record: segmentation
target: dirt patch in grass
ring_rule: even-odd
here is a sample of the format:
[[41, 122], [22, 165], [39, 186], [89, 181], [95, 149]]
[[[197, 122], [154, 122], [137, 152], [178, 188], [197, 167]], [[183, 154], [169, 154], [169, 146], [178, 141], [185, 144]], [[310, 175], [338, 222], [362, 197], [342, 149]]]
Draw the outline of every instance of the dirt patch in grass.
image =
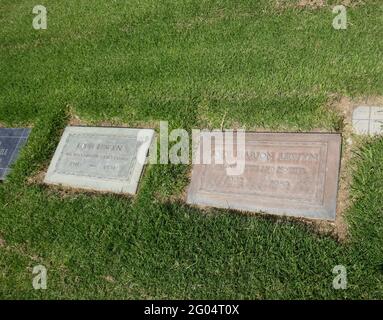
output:
[[[348, 238], [348, 225], [345, 219], [345, 214], [351, 203], [350, 195], [349, 191], [351, 186], [352, 176], [354, 169], [351, 165], [351, 161], [353, 149], [355, 146], [352, 142], [352, 120], [351, 122], [352, 111], [347, 102], [347, 98], [343, 97], [339, 98], [334, 96], [330, 98], [329, 108], [339, 114], [342, 120], [341, 124], [342, 138], [342, 146], [341, 163], [339, 175], [337, 206], [336, 218], [333, 231], [338, 239], [343, 242]], [[320, 226], [318, 227], [326, 229], [326, 226]]]
[[47, 169], [47, 167], [44, 167], [44, 168], [40, 170], [34, 175], [30, 177], [28, 177], [27, 182], [28, 184], [32, 185], [39, 184], [43, 184], [43, 182]]
[[9, 125], [4, 124], [6, 123], [0, 122], [0, 123], [0, 128], [33, 128], [34, 125], [31, 123], [23, 124]]
[[[297, 9], [320, 9], [326, 7], [331, 7], [335, 6], [335, 4], [329, 4], [327, 0], [276, 0], [275, 5], [276, 9], [290, 9], [288, 8]], [[365, 2], [361, 0], [339, 0], [337, 4], [336, 5], [343, 5], [347, 7], [354, 7], [356, 6], [365, 4]]]
[[307, 7], [316, 9], [324, 6], [326, 1], [324, 0], [298, 0], [296, 4], [297, 7], [302, 7], [306, 8]]
[[61, 185], [47, 184], [44, 181], [45, 176], [49, 166], [46, 166], [41, 169], [35, 174], [27, 179], [27, 183], [30, 185], [37, 185], [45, 188], [48, 193], [53, 195], [53, 194], [57, 195], [62, 199], [79, 195], [97, 196], [101, 195], [114, 194], [126, 198], [130, 198], [135, 197], [135, 195], [127, 194], [123, 194], [113, 193], [108, 191], [104, 191], [94, 190], [83, 188], [79, 188]]
[[107, 276], [103, 276], [103, 279], [108, 282], [111, 283], [115, 283], [116, 281], [114, 277], [110, 275], [105, 275]]
[[187, 188], [184, 188], [186, 189], [178, 193], [167, 195], [160, 192], [154, 192], [154, 198], [160, 203], [173, 203], [171, 204], [178, 203], [184, 203], [182, 202], [186, 201], [187, 195]]

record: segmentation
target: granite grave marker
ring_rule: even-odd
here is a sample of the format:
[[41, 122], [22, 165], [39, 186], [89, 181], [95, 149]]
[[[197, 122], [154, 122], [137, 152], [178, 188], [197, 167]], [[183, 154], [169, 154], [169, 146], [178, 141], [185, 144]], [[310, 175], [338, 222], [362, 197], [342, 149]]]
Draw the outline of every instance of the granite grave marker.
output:
[[155, 131], [150, 129], [115, 128], [107, 127], [78, 127], [72, 126], [66, 128], [54, 155], [45, 178], [44, 182], [51, 184], [61, 185], [93, 190], [135, 194], [144, 164], [138, 159], [137, 155], [140, 154], [146, 156]]
[[[251, 133], [247, 132], [245, 136], [245, 163], [244, 172], [240, 175], [228, 175], [225, 169], [225, 164], [197, 164], [193, 166], [191, 182], [186, 201], [191, 204], [243, 210], [248, 211], [331, 220], [335, 219], [341, 148], [341, 138], [340, 134], [304, 133]], [[212, 142], [212, 150], [213, 154], [215, 146]], [[202, 148], [202, 142], [199, 147]]]
[[10, 167], [17, 157], [21, 149], [25, 144], [29, 136], [31, 129], [29, 128], [0, 128], [0, 181], [5, 179], [7, 175], [10, 171]]
[[353, 115], [352, 120], [354, 131], [359, 134], [375, 135], [383, 133], [383, 107], [375, 106], [359, 106], [353, 110]]

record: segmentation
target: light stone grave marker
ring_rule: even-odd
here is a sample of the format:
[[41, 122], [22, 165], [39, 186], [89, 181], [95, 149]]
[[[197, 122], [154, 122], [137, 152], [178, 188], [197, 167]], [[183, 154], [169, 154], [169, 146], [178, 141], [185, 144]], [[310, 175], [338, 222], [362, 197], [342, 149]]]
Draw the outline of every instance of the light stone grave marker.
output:
[[28, 128], [0, 128], [0, 181], [5, 180], [6, 176], [10, 171], [10, 167], [17, 157], [21, 149], [25, 144], [32, 129]]
[[354, 131], [359, 134], [374, 135], [383, 133], [383, 107], [373, 106], [360, 106], [354, 109], [353, 114], [352, 120]]
[[[191, 182], [187, 197], [187, 203], [192, 204], [275, 214], [319, 219], [334, 220], [336, 215], [336, 205], [341, 147], [341, 138], [340, 134], [288, 133], [251, 133], [247, 132], [245, 136], [245, 168], [241, 175], [228, 175], [224, 164], [197, 164], [193, 166]], [[213, 155], [216, 147], [213, 140], [211, 150]], [[202, 155], [203, 139], [199, 146]], [[237, 149], [236, 144], [233, 149]]]
[[[137, 189], [139, 180], [143, 170], [144, 163], [144, 159], [147, 153], [154, 134], [154, 130], [150, 129], [114, 128], [108, 127], [77, 127], [74, 126], [66, 128], [54, 155], [44, 180], [45, 183], [59, 185], [102, 191], [108, 191], [118, 193], [126, 193], [135, 194]], [[141, 154], [141, 160], [136, 156]]]

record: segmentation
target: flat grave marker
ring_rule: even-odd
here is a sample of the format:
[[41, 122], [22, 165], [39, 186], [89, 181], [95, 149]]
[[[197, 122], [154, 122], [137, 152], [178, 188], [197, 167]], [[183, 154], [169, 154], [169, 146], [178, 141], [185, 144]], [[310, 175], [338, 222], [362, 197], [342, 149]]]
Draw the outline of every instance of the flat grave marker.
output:
[[140, 154], [146, 156], [155, 131], [150, 129], [115, 128], [107, 127], [80, 127], [70, 126], [65, 129], [59, 144], [53, 157], [44, 180], [45, 183], [101, 191], [108, 191], [118, 193], [124, 193], [135, 194], [138, 186], [139, 180], [143, 170], [144, 163], [138, 159], [137, 155]]
[[359, 106], [354, 109], [352, 119], [353, 127], [355, 132], [359, 134], [374, 135], [383, 133], [383, 107], [373, 106]]
[[21, 149], [25, 144], [32, 129], [28, 128], [0, 128], [0, 181], [4, 180], [10, 171], [10, 167], [17, 157]]
[[[245, 165], [243, 173], [239, 175], [228, 175], [224, 164], [197, 164], [193, 166], [191, 182], [187, 197], [187, 203], [192, 204], [275, 214], [329, 220], [335, 220], [341, 149], [341, 134], [303, 133], [251, 133], [247, 132], [245, 136]], [[216, 145], [212, 142], [212, 154]], [[199, 145], [202, 154], [203, 143]], [[232, 150], [236, 150], [236, 144]]]

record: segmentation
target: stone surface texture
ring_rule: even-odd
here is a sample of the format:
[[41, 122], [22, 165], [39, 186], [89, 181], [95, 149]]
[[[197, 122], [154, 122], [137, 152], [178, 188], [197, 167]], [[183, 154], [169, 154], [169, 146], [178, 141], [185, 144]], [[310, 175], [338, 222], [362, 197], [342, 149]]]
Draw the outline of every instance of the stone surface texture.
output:
[[375, 106], [359, 106], [353, 110], [353, 115], [352, 120], [354, 132], [358, 134], [371, 135], [377, 135], [383, 133], [383, 107]]
[[[334, 220], [336, 215], [336, 208], [341, 149], [341, 138], [340, 134], [310, 133], [255, 133], [247, 132], [245, 142], [245, 169], [241, 175], [228, 175], [224, 164], [197, 164], [193, 166], [191, 182], [186, 200], [190, 204], [242, 210], [247, 211], [329, 220]], [[217, 147], [213, 144], [212, 149], [213, 155]], [[203, 149], [203, 143], [200, 143], [199, 148]], [[236, 144], [233, 149], [237, 148]]]
[[10, 167], [17, 157], [21, 149], [25, 144], [32, 129], [28, 128], [0, 128], [0, 180], [4, 180], [10, 171]]
[[144, 165], [143, 161], [139, 161], [137, 154], [146, 155], [154, 134], [154, 130], [148, 129], [114, 128], [108, 127], [73, 127], [66, 128], [54, 155], [44, 181], [46, 183], [100, 191], [135, 194]]

